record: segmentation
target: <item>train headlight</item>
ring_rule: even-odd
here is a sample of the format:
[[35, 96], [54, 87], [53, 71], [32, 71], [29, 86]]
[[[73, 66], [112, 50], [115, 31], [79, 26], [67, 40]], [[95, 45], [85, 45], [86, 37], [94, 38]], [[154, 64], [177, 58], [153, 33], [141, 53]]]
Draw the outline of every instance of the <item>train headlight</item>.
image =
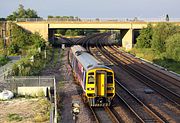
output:
[[94, 88], [87, 88], [87, 90], [94, 90]]
[[107, 87], [107, 90], [114, 90], [114, 88], [112, 87]]

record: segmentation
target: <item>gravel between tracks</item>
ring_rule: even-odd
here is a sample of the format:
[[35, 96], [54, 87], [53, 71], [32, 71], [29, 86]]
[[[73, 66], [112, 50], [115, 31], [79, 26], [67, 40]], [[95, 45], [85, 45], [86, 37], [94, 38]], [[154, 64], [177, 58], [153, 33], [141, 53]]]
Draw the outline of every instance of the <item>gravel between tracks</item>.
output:
[[[146, 94], [144, 91], [146, 90], [144, 89], [149, 89], [149, 87], [148, 87], [142, 83], [138, 81], [122, 70], [121, 69], [121, 73], [118, 72], [116, 75], [121, 81], [123, 85], [127, 87], [130, 91], [142, 101], [149, 105], [151, 109], [155, 110], [155, 111], [163, 117], [166, 121], [171, 122], [178, 122], [180, 121], [179, 114], [180, 116], [180, 111], [174, 104], [170, 103], [160, 95], [156, 92], [154, 90], [154, 92], [150, 94]], [[118, 68], [114, 68], [117, 70], [115, 71], [120, 71], [116, 69]]]
[[154, 90], [154, 92], [150, 94], [146, 94], [145, 91], [147, 89], [151, 89], [145, 85], [134, 78], [122, 69], [120, 69], [114, 66], [113, 69], [115, 72], [115, 76], [119, 78], [119, 79], [126, 88], [127, 86], [128, 90], [129, 90], [142, 101], [146, 103], [154, 111], [162, 117], [163, 117], [164, 120], [168, 122], [180, 122], [180, 117], [179, 119], [180, 111], [178, 107], [177, 107], [166, 99], [160, 95], [156, 92]]
[[[126, 107], [124, 103], [115, 97], [113, 100], [113, 104], [112, 106], [114, 109], [116, 113], [117, 111], [117, 115], [119, 115], [119, 117], [120, 117], [122, 121], [120, 122], [124, 123], [122, 122], [128, 123], [132, 123], [137, 122], [139, 121], [130, 110]], [[91, 48], [91, 51], [96, 58], [100, 61], [105, 63], [106, 64], [112, 65], [114, 64], [110, 61], [107, 61], [107, 58], [101, 56], [104, 56], [96, 49], [98, 48]]]

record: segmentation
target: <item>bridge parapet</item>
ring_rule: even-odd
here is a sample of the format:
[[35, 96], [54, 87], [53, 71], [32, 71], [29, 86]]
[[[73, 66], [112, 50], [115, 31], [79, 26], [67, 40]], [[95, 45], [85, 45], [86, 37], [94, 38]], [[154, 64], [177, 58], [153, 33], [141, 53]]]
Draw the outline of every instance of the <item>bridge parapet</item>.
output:
[[42, 22], [42, 21], [46, 22], [67, 21], [67, 22], [71, 21], [80, 22], [179, 22], [180, 24], [180, 18], [170, 18], [168, 21], [164, 18], [17, 18], [16, 21], [19, 22]]

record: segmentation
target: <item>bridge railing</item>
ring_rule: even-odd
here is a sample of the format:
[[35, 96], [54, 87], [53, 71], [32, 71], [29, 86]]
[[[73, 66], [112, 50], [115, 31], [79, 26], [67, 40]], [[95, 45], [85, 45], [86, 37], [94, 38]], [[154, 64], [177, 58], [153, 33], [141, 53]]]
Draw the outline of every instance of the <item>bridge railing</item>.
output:
[[168, 21], [164, 18], [17, 18], [16, 21], [19, 22], [36, 22], [43, 21], [50, 22], [63, 21], [67, 22], [65, 21], [69, 22], [67, 21], [83, 22], [180, 22], [180, 18], [170, 18]]

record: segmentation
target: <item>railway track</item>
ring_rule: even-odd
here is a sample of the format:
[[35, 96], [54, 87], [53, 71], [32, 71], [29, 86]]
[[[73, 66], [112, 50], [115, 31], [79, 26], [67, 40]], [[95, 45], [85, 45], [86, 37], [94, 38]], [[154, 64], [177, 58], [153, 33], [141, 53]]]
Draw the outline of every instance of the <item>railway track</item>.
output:
[[119, 82], [116, 80], [115, 80], [118, 85], [117, 87], [116, 85], [116, 94], [120, 100], [122, 100], [125, 104], [134, 114], [139, 120], [139, 121], [143, 123], [152, 122], [164, 123], [165, 121], [154, 113], [141, 101], [129, 91], [128, 90], [128, 89]]
[[148, 86], [163, 96], [167, 99], [174, 103], [179, 107], [180, 105], [180, 96], [177, 94], [173, 92], [167, 88], [161, 85], [152, 79], [142, 73], [141, 73], [129, 65], [127, 65], [126, 61], [122, 61], [122, 59], [120, 59], [116, 56], [108, 51], [103, 47], [100, 47], [101, 52], [102, 52], [108, 57], [113, 61], [111, 62], [116, 62], [114, 63], [119, 64], [119, 67], [123, 69], [135, 78]]
[[173, 91], [174, 89], [179, 90], [180, 88], [180, 79], [175, 78], [166, 74], [165, 73], [160, 71], [156, 69], [151, 67], [146, 63], [145, 62], [135, 58], [128, 54], [124, 52], [119, 50], [118, 48], [117, 50], [117, 47], [112, 46], [108, 47], [113, 50], [118, 55], [116, 56], [123, 57], [125, 59], [126, 59], [127, 62], [132, 63], [134, 63], [134, 65], [132, 64], [133, 66], [134, 67], [140, 71], [145, 72], [147, 72], [146, 76], [148, 74], [149, 76], [154, 78], [157, 81], [161, 82], [162, 84], [166, 84], [167, 88], [168, 87], [170, 86], [172, 89]]
[[[164, 121], [158, 116], [154, 113], [144, 104], [130, 92], [121, 84], [116, 80], [116, 83], [118, 83], [118, 86], [116, 86], [116, 94], [119, 99], [122, 100], [129, 109], [130, 110], [131, 110], [136, 117], [138, 123], [139, 122], [145, 123], [148, 122], [157, 122], [162, 123], [166, 122]], [[103, 37], [106, 38], [106, 37], [107, 36]]]
[[97, 123], [119, 123], [119, 121], [113, 113], [109, 107], [90, 107], [91, 110], [94, 116]]
[[149, 122], [155, 122], [164, 123], [165, 121], [153, 112], [141, 101], [136, 97], [125, 87], [119, 82], [116, 79], [116, 94], [119, 99], [123, 101], [123, 102], [126, 106], [127, 108], [128, 106], [128, 110], [129, 110], [135, 115], [137, 123], [138, 122], [146, 123]]

